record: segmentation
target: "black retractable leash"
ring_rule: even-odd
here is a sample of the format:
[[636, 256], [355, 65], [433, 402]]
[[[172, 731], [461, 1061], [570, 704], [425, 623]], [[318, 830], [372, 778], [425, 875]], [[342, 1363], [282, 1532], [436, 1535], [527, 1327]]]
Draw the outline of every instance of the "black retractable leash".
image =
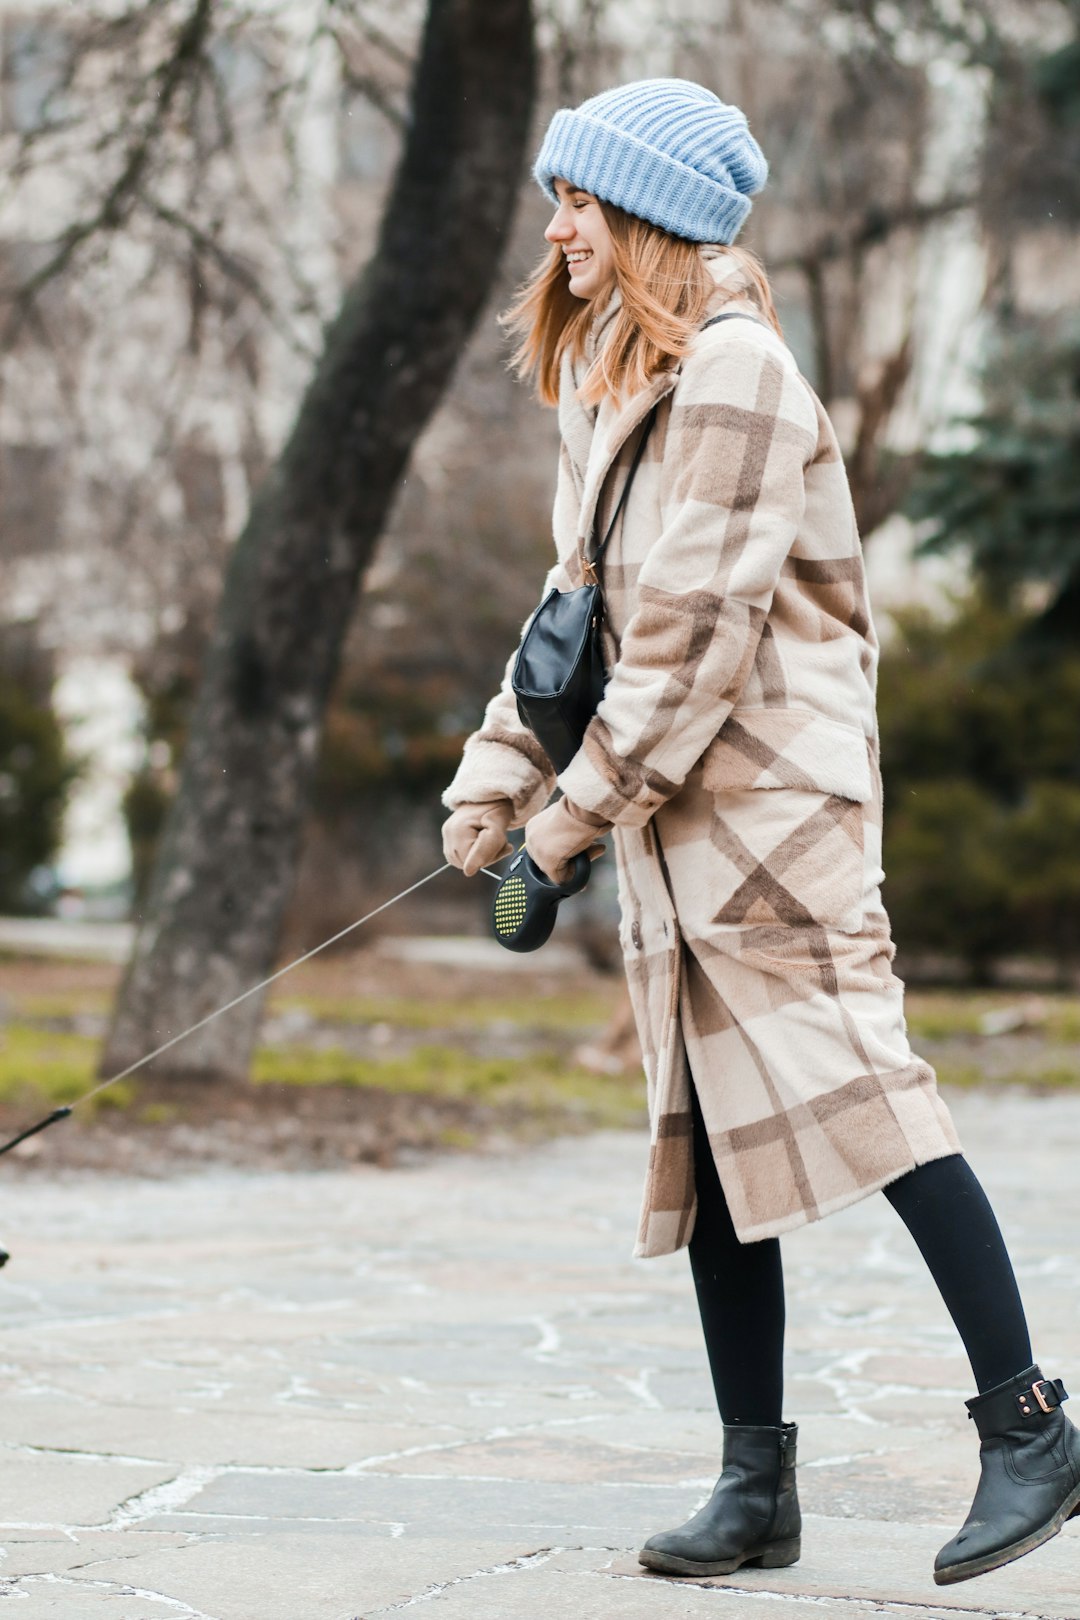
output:
[[[507, 948], [518, 951], [535, 950], [550, 937], [561, 900], [585, 888], [592, 863], [585, 853], [574, 859], [571, 879], [562, 884], [553, 884], [522, 849], [516, 856], [505, 879], [485, 866], [482, 870], [500, 884], [495, 899], [494, 936]], [[310, 950], [119, 1071], [87, 1090], [70, 1104], [60, 1106], [0, 1146], [0, 1157], [73, 1113], [74, 1109], [142, 1068], [190, 1036], [334, 944], [450, 868], [446, 863]], [[10, 1255], [0, 1246], [0, 1267], [7, 1263]]]
[[[450, 862], [444, 864], [403, 891], [229, 1001], [121, 1070], [96, 1084], [68, 1105], [57, 1107], [45, 1117], [0, 1146], [0, 1157], [53, 1124], [69, 1117], [77, 1107], [134, 1073], [184, 1040], [337, 942], [450, 868]], [[0, 1246], [0, 1268], [11, 1258]], [[499, 881], [498, 874], [483, 868], [486, 874]]]
[[548, 940], [555, 925], [559, 905], [563, 899], [580, 892], [588, 883], [592, 859], [584, 853], [578, 855], [571, 864], [571, 875], [564, 883], [555, 883], [538, 866], [523, 848], [512, 861], [507, 873], [500, 881], [493, 902], [492, 923], [495, 939], [508, 950], [525, 953], [536, 950]]

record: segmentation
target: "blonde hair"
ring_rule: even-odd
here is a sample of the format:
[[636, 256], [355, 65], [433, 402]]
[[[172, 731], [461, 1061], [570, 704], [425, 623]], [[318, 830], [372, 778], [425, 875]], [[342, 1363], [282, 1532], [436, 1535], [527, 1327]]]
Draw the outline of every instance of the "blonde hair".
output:
[[[687, 241], [601, 200], [600, 204], [612, 238], [614, 275], [622, 299], [609, 334], [577, 393], [584, 402], [595, 405], [606, 396], [616, 398], [636, 392], [684, 358], [717, 289], [698, 243]], [[545, 404], [557, 404], [560, 364], [565, 352], [575, 361], [584, 355], [589, 329], [597, 313], [596, 301], [579, 299], [569, 291], [569, 275], [563, 250], [556, 243], [544, 257], [499, 320], [521, 341], [510, 362], [520, 376], [535, 379], [538, 396]], [[728, 296], [747, 295], [778, 334], [783, 336], [764, 265], [748, 248], [732, 245], [725, 249], [738, 263], [744, 275]]]

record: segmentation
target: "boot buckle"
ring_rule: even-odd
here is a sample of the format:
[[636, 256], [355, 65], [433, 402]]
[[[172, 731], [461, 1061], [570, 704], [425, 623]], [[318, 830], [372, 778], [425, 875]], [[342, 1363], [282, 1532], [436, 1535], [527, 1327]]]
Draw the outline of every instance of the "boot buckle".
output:
[[1044, 1378], [1034, 1382], [1031, 1387], [1031, 1392], [1034, 1396], [1040, 1408], [1044, 1413], [1049, 1414], [1054, 1408], [1047, 1401], [1040, 1386], [1049, 1384], [1051, 1381]]
[[1029, 1397], [1033, 1397], [1039, 1409], [1045, 1414], [1051, 1413], [1064, 1397], [1063, 1388], [1060, 1396], [1051, 1406], [1043, 1392], [1043, 1386], [1049, 1387], [1054, 1396], [1058, 1396], [1057, 1381], [1043, 1378], [1034, 1382], [1029, 1389], [1025, 1390], [1016, 1397], [1022, 1416], [1032, 1416], [1036, 1408], [1030, 1404]]

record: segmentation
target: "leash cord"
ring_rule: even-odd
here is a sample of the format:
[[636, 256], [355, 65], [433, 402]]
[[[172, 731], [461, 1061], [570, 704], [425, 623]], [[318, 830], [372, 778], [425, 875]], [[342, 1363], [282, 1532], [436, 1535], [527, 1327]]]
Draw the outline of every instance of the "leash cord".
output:
[[[0, 1147], [1, 1156], [22, 1142], [60, 1120], [69, 1117], [74, 1109], [132, 1074], [212, 1022], [350, 934], [452, 867], [447, 862], [381, 905], [249, 988], [118, 1072], [103, 1080], [69, 1104], [55, 1109], [45, 1118], [26, 1129]], [[484, 867], [482, 872], [498, 881], [500, 875]]]

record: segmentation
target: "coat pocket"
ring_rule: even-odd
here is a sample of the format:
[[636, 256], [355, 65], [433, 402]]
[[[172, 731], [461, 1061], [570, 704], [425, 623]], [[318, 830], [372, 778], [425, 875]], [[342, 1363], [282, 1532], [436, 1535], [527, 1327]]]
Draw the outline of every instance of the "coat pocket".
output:
[[736, 927], [829, 928], [857, 933], [862, 924], [865, 863], [863, 804], [837, 795], [797, 789], [735, 789], [714, 793], [711, 839], [715, 875], [710, 893], [714, 924]]
[[786, 708], [735, 708], [701, 758], [702, 785], [710, 791], [789, 788], [838, 795], [862, 803], [873, 798], [870, 743], [860, 728], [845, 725], [809, 710]]
[[712, 844], [716, 860], [715, 924], [736, 927], [829, 928], [853, 934], [861, 928], [866, 881], [865, 804], [874, 797], [868, 741], [861, 732], [802, 710], [736, 710], [702, 758], [702, 785], [713, 798]]

